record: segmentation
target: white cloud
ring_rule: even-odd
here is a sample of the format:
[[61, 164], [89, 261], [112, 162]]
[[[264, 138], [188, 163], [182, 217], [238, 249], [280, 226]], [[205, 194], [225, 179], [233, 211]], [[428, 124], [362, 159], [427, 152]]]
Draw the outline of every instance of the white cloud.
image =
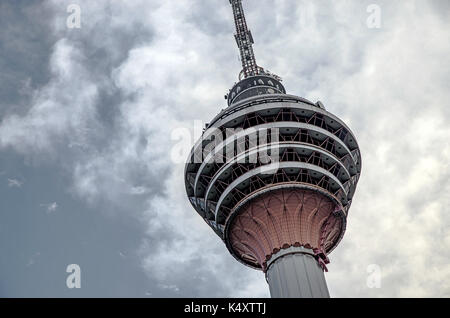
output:
[[163, 289], [170, 290], [176, 292], [176, 293], [180, 291], [180, 289], [175, 285], [168, 285], [160, 284], [159, 287], [161, 287]]
[[146, 193], [148, 193], [148, 189], [146, 187], [138, 186], [136, 187], [132, 187], [130, 191], [131, 194], [136, 195], [142, 195]]
[[8, 187], [12, 188], [13, 187], [20, 188], [23, 184], [23, 182], [16, 179], [9, 179], [7, 180], [8, 182]]
[[[0, 126], [0, 147], [10, 147], [19, 152], [27, 155], [34, 154], [54, 156], [57, 148], [61, 143], [65, 145], [71, 142], [77, 141], [83, 143], [89, 125], [94, 119], [94, 106], [98, 88], [89, 79], [87, 71], [83, 65], [83, 55], [74, 45], [66, 39], [62, 39], [55, 44], [50, 61], [50, 66], [52, 74], [52, 80], [44, 87], [33, 95], [31, 100], [32, 104], [25, 116], [11, 115], [2, 119]], [[90, 130], [88, 134], [94, 134]]]
[[58, 204], [56, 202], [52, 202], [52, 203], [41, 204], [40, 206], [45, 208], [47, 212], [47, 213], [51, 213], [55, 212], [58, 208]]

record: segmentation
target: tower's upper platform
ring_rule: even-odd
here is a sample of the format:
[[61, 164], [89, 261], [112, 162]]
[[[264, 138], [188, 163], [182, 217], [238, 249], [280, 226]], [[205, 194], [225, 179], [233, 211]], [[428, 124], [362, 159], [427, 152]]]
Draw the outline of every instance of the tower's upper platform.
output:
[[226, 97], [228, 101], [229, 106], [243, 100], [254, 96], [270, 94], [285, 94], [286, 91], [280, 80], [276, 77], [268, 74], [259, 74], [261, 75], [256, 75], [245, 78], [235, 84]]
[[347, 216], [361, 172], [361, 156], [355, 136], [342, 120], [327, 111], [321, 102], [314, 103], [303, 98], [287, 94], [280, 78], [258, 66], [252, 48], [253, 38], [247, 27], [241, 0], [231, 0], [236, 26], [236, 40], [240, 51], [243, 68], [238, 81], [227, 94], [228, 107], [220, 112], [211, 122], [191, 151], [185, 171], [185, 184], [188, 197], [192, 205], [208, 224], [225, 242], [232, 255], [242, 262], [252, 267], [267, 270], [268, 260], [282, 249], [303, 247], [320, 260], [326, 259], [326, 255], [338, 245], [345, 232]]
[[[324, 214], [329, 213], [337, 218], [332, 232], [326, 232], [330, 237], [314, 247], [322, 247], [327, 254], [339, 243], [345, 231], [347, 216], [361, 171], [361, 154], [355, 137], [343, 121], [326, 110], [320, 102], [315, 104], [303, 98], [291, 95], [278, 93], [274, 94], [255, 95], [234, 103], [214, 118], [192, 150], [185, 171], [185, 181], [187, 194], [192, 205], [211, 227], [226, 243], [232, 254], [245, 263], [253, 267], [262, 268], [261, 255], [257, 258], [244, 253], [232, 244], [243, 235], [230, 232], [232, 228], [236, 229], [234, 219], [245, 211], [253, 213], [254, 209], [247, 206], [262, 196], [261, 202], [265, 202], [267, 193], [284, 189], [295, 189], [318, 204], [333, 204], [320, 212]], [[311, 205], [311, 220], [317, 215], [313, 211], [315, 207]], [[315, 226], [322, 231], [323, 224], [319, 222]], [[279, 208], [289, 203], [281, 201]], [[294, 193], [293, 198], [300, 196]], [[281, 194], [292, 192], [276, 192]]]

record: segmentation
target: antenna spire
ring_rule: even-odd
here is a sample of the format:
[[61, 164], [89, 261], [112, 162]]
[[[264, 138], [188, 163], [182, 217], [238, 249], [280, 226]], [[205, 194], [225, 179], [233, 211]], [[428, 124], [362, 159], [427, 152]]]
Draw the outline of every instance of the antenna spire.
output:
[[254, 41], [250, 30], [248, 29], [243, 8], [242, 4], [242, 0], [229, 0], [231, 5], [232, 5], [236, 29], [235, 37], [240, 53], [241, 60], [243, 68], [239, 76], [240, 80], [247, 77], [254, 76], [260, 74], [264, 74], [265, 72], [263, 68], [257, 65], [255, 55], [253, 49]]

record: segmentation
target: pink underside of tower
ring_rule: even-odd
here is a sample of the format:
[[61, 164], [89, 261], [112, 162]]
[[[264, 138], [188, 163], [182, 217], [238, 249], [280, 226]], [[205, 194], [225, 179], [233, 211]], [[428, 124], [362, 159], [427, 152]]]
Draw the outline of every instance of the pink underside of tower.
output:
[[286, 249], [292, 246], [300, 247], [300, 246], [325, 252], [335, 244], [339, 238], [343, 226], [341, 218], [334, 215], [335, 205], [329, 198], [317, 192], [304, 189], [279, 189], [264, 194], [254, 199], [241, 209], [232, 222], [230, 229], [230, 240], [231, 246], [237, 255], [243, 260], [257, 264], [265, 271], [267, 259], [282, 249]]

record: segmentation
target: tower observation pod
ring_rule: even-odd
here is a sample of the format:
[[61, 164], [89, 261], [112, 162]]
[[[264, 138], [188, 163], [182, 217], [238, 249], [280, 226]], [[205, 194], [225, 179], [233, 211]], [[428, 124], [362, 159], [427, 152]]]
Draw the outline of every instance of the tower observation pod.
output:
[[246, 21], [241, 0], [229, 0], [232, 7], [236, 29], [235, 38], [239, 49], [242, 66], [238, 81], [226, 95], [228, 106], [207, 125], [201, 138], [192, 149], [185, 168], [185, 185], [188, 198], [196, 211], [224, 242], [230, 253], [241, 263], [264, 272], [272, 297], [306, 298], [329, 297], [324, 273], [329, 262], [328, 255], [340, 242], [345, 232], [349, 210], [361, 171], [361, 155], [355, 136], [342, 120], [327, 111], [321, 102], [314, 103], [303, 98], [287, 94], [280, 78], [257, 65], [253, 47], [254, 41]]

